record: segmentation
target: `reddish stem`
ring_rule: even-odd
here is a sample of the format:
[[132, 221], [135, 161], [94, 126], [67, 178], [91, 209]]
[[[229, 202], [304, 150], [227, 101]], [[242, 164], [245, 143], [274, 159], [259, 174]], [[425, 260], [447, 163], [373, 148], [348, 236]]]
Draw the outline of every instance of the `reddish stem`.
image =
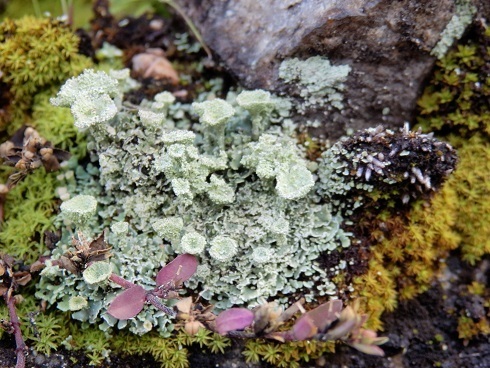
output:
[[9, 311], [10, 322], [13, 327], [16, 345], [16, 353], [17, 357], [16, 368], [25, 368], [25, 352], [27, 347], [23, 339], [20, 327], [20, 322], [16, 312], [15, 305], [15, 299], [8, 296], [8, 291], [3, 295]]
[[169, 307], [161, 303], [160, 299], [154, 295], [153, 295], [149, 292], [146, 296], [146, 300], [148, 301], [158, 309], [164, 312], [172, 317], [175, 317], [176, 315], [175, 311]]
[[135, 284], [113, 273], [112, 273], [108, 279], [126, 289], [136, 286]]

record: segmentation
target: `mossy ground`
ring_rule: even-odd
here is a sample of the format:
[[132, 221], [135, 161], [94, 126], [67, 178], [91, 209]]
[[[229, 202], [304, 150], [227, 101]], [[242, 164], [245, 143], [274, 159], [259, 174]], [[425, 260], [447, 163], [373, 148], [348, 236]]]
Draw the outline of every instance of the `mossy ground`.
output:
[[[422, 346], [421, 351], [431, 352], [420, 364], [442, 364], [441, 359], [450, 360], [450, 354], [460, 354], [465, 344], [474, 344], [490, 333], [488, 318], [490, 307], [488, 276], [479, 277], [470, 273], [480, 268], [490, 253], [490, 181], [486, 179], [490, 168], [490, 115], [487, 102], [490, 92], [488, 41], [490, 34], [488, 30], [475, 31], [475, 41], [464, 42], [439, 63], [432, 81], [420, 100], [420, 124], [427, 130], [437, 130], [458, 148], [460, 160], [457, 170], [431, 203], [419, 201], [409, 214], [384, 211], [378, 214], [371, 236], [370, 258], [366, 273], [354, 279], [356, 293], [364, 298], [365, 308], [371, 315], [369, 322], [370, 328], [384, 328], [394, 341], [387, 348], [388, 355], [398, 356], [400, 348], [404, 346], [403, 339]], [[83, 330], [65, 315], [52, 311], [39, 312], [39, 304], [30, 294], [31, 286], [21, 292], [26, 298], [19, 306], [24, 335], [31, 346], [43, 354], [66, 348], [83, 351], [78, 355], [71, 353], [71, 367], [92, 364], [107, 364], [108, 351], [145, 357], [147, 366], [178, 367], [211, 366], [224, 358], [242, 359], [261, 366], [299, 367], [334, 350], [333, 344], [303, 342], [286, 344], [266, 343], [259, 340], [240, 344], [204, 331], [192, 338], [180, 332], [165, 340], [151, 333], [140, 337], [121, 332], [111, 339], [97, 328]], [[46, 250], [42, 234], [51, 227], [58, 204], [55, 194], [56, 174], [46, 174], [42, 168], [30, 176], [9, 194], [5, 210], [6, 214], [0, 238], [3, 250], [26, 263], [31, 263]], [[62, 80], [80, 71], [90, 61], [76, 56], [65, 62], [77, 61], [75, 66], [69, 64], [62, 78], [36, 84], [27, 93], [31, 96], [14, 115], [17, 125], [27, 120], [57, 146], [79, 157], [86, 155], [83, 136], [76, 132], [68, 112], [50, 107], [48, 100]], [[353, 366], [384, 366], [385, 362], [378, 358], [363, 357], [342, 346], [331, 358], [332, 366], [342, 357]], [[461, 272], [451, 283], [459, 285], [451, 294], [434, 285], [434, 278], [448, 272]], [[413, 325], [421, 314], [425, 324], [437, 318], [438, 327], [427, 328], [430, 332], [416, 331]], [[3, 303], [0, 307], [0, 318], [7, 317]], [[4, 181], [10, 170], [4, 170], [1, 177]], [[450, 348], [442, 353], [445, 342]], [[480, 302], [482, 309], [473, 307]], [[461, 303], [450, 299], [461, 298]]]
[[[490, 117], [489, 113], [490, 81], [489, 75], [490, 65], [490, 28], [476, 27], [472, 29], [468, 39], [464, 40], [438, 62], [432, 79], [419, 101], [419, 124], [425, 131], [433, 131], [458, 149], [459, 161], [457, 168], [439, 192], [435, 194], [430, 203], [420, 200], [407, 215], [387, 211], [378, 215], [370, 235], [374, 244], [367, 273], [355, 279], [359, 295], [364, 297], [365, 310], [373, 316], [368, 322], [372, 328], [382, 328], [380, 317], [384, 311], [392, 312], [401, 301], [412, 299], [430, 288], [436, 277], [441, 277], [446, 270], [445, 261], [450, 254], [457, 254], [462, 261], [475, 268], [488, 260], [490, 253], [490, 182], [487, 177], [490, 170]], [[459, 338], [469, 339], [489, 334], [488, 319], [490, 289], [479, 283], [483, 306], [479, 314], [468, 317], [466, 308], [459, 307], [454, 313], [459, 316], [458, 325]], [[471, 283], [463, 294], [470, 295], [474, 289]]]

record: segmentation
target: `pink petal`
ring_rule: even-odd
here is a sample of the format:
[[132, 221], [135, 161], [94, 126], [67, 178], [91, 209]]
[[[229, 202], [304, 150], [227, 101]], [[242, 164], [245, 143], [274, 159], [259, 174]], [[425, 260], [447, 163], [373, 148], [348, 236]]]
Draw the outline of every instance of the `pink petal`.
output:
[[143, 308], [145, 301], [147, 292], [144, 288], [138, 285], [135, 285], [118, 295], [112, 302], [108, 309], [108, 313], [112, 316], [118, 319], [129, 319], [135, 317]]
[[216, 329], [219, 334], [225, 334], [230, 331], [241, 330], [251, 325], [254, 319], [254, 313], [248, 309], [242, 308], [231, 308], [220, 313], [216, 319]]
[[198, 264], [197, 258], [195, 256], [188, 254], [183, 254], [178, 256], [159, 271], [156, 278], [156, 283], [160, 286], [172, 282], [177, 286], [181, 284], [187, 280], [196, 272]]

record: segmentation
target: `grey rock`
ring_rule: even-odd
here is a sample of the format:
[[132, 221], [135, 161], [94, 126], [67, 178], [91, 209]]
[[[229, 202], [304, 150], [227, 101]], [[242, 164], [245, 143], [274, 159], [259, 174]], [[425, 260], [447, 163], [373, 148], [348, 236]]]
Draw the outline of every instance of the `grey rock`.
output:
[[[302, 119], [317, 120], [322, 122], [321, 130], [328, 139], [336, 139], [350, 129], [361, 129], [382, 123], [387, 126], [401, 126], [406, 121], [412, 121], [417, 98], [421, 92], [422, 84], [433, 66], [436, 58], [429, 53], [439, 40], [441, 33], [457, 9], [453, 0], [272, 0], [265, 1], [247, 0], [223, 1], [211, 0], [176, 0], [199, 29], [205, 42], [247, 89], [261, 88], [298, 97], [299, 91], [278, 78], [279, 65], [284, 59], [297, 58], [304, 60], [317, 55], [327, 57], [333, 65], [350, 65], [351, 71], [345, 83], [343, 110], [309, 107], [303, 113]], [[483, 7], [486, 1], [474, 0], [476, 6]]]

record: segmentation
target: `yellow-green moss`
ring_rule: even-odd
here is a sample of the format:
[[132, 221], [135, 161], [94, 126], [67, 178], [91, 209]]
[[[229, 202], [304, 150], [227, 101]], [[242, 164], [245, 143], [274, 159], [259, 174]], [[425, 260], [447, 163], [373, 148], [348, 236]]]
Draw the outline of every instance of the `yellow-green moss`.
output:
[[[433, 77], [418, 102], [420, 126], [427, 131], [436, 131], [458, 149], [459, 161], [457, 168], [440, 191], [436, 193], [430, 204], [425, 202], [418, 202], [407, 216], [395, 216], [388, 211], [377, 218], [385, 230], [375, 229], [371, 235], [374, 243], [367, 273], [353, 280], [359, 295], [364, 297], [364, 309], [372, 315], [368, 322], [368, 327], [376, 329], [381, 327], [380, 317], [383, 312], [393, 310], [399, 300], [412, 298], [427, 290], [432, 280], [444, 264], [442, 261], [451, 250], [458, 248], [464, 261], [474, 266], [485, 254], [490, 254], [490, 181], [487, 176], [490, 171], [490, 78], [488, 72], [490, 65], [490, 28], [475, 30], [476, 38], [459, 45], [437, 64]], [[465, 331], [459, 335], [470, 336]]]
[[[18, 260], [22, 260], [28, 264], [36, 261], [39, 257], [46, 250], [44, 244], [44, 231], [51, 229], [53, 221], [53, 216], [57, 209], [57, 205], [55, 201], [55, 190], [57, 186], [56, 173], [46, 173], [43, 167], [35, 171], [8, 193], [5, 208], [5, 218], [0, 235], [0, 242], [2, 245], [2, 251], [12, 256]], [[2, 174], [3, 182], [7, 179]], [[3, 174], [7, 171], [2, 169]]]
[[407, 219], [397, 217], [385, 218], [384, 224], [390, 231], [374, 233], [373, 238], [384, 239], [372, 248], [372, 254], [367, 273], [355, 279], [354, 283], [359, 291], [359, 295], [365, 297], [365, 310], [374, 315], [369, 322], [372, 329], [380, 328], [379, 317], [384, 310], [392, 311], [399, 300], [412, 298], [428, 289], [431, 281], [443, 264], [439, 261], [444, 258], [450, 250], [458, 248], [461, 252], [463, 260], [473, 265], [486, 254], [490, 254], [490, 185], [488, 178], [490, 170], [490, 143], [480, 135], [475, 135], [459, 147], [459, 165], [440, 192], [435, 195], [431, 203], [418, 202], [410, 213]]
[[488, 319], [484, 317], [475, 322], [472, 318], [465, 316], [460, 316], [458, 320], [458, 337], [466, 341], [470, 340], [481, 334], [486, 335], [490, 335], [490, 323]]
[[[25, 17], [15, 21], [7, 19], [0, 26], [0, 69], [3, 73], [1, 80], [9, 85], [12, 98], [10, 105], [12, 114], [7, 121], [0, 121], [0, 130], [9, 122], [8, 129], [10, 134], [27, 121], [36, 127], [41, 135], [52, 141], [59, 148], [69, 150], [74, 154], [81, 156], [85, 154], [85, 144], [82, 136], [75, 129], [69, 112], [49, 105], [49, 97], [54, 95], [60, 84], [71, 76], [79, 73], [93, 63], [86, 57], [78, 54], [79, 38], [60, 22], [45, 18]], [[46, 174], [43, 168], [31, 175], [8, 194], [5, 210], [5, 219], [0, 236], [4, 251], [19, 259], [29, 262], [34, 261], [44, 250], [43, 242], [44, 232], [50, 228], [56, 208], [55, 197], [56, 182], [54, 174]], [[3, 167], [0, 171], [1, 182], [5, 182], [12, 169]], [[32, 109], [33, 117], [26, 114]]]
[[[8, 193], [5, 208], [5, 217], [0, 234], [0, 242], [3, 246], [2, 251], [28, 263], [34, 262], [45, 250], [44, 243], [44, 231], [50, 230], [58, 207], [56, 195], [56, 189], [59, 184], [56, 178], [57, 173], [46, 173], [43, 167], [28, 176]], [[49, 104], [50, 92], [46, 91], [36, 96], [33, 108], [33, 118], [32, 125], [36, 127], [40, 134], [54, 143], [57, 148], [64, 149], [79, 157], [83, 157], [86, 152], [86, 145], [83, 134], [76, 131], [73, 125], [73, 121], [68, 109], [55, 108]], [[13, 170], [7, 167], [0, 167], [0, 181], [5, 183], [8, 176]]]
[[381, 315], [384, 311], [393, 311], [396, 307], [399, 300], [410, 299], [429, 289], [430, 283], [441, 267], [440, 260], [447, 256], [448, 252], [458, 246], [460, 238], [453, 228], [456, 221], [456, 199], [454, 189], [447, 183], [433, 199], [431, 205], [423, 201], [417, 202], [407, 218], [391, 215], [385, 219], [381, 218], [385, 231], [377, 230], [372, 234], [373, 238], [381, 240], [371, 250], [368, 271], [363, 275], [354, 279], [354, 284], [359, 296], [363, 297], [363, 309], [372, 316], [368, 321], [368, 327], [376, 330], [382, 327], [380, 319]]
[[475, 135], [459, 148], [460, 162], [458, 168], [450, 180], [450, 185], [454, 187], [456, 194], [455, 200], [456, 202], [456, 220], [454, 228], [460, 234], [461, 240], [460, 247], [463, 259], [470, 264], [473, 265], [482, 258], [483, 255], [490, 254], [490, 182], [489, 178], [490, 168], [490, 141], [484, 138], [480, 135]]
[[1, 81], [10, 86], [10, 92], [12, 96], [9, 106], [9, 114], [0, 123], [0, 130], [8, 126], [9, 133], [13, 132], [25, 122], [26, 118], [25, 114], [31, 107], [34, 95], [54, 85], [59, 85], [71, 76], [79, 74], [84, 69], [93, 65], [90, 59], [78, 53], [79, 38], [66, 26], [62, 22], [46, 18], [36, 18], [29, 15], [18, 20], [5, 19], [0, 26], [0, 68], [2, 72]]
[[419, 123], [425, 130], [445, 132], [449, 131], [456, 132], [463, 136], [479, 131], [490, 136], [490, 84], [489, 68], [490, 64], [490, 28], [476, 30], [478, 35], [477, 39], [466, 42], [457, 46], [457, 48], [449, 52], [442, 60], [438, 61], [434, 76], [418, 102], [420, 110]]
[[253, 363], [266, 362], [276, 367], [293, 368], [300, 367], [300, 363], [311, 362], [326, 354], [335, 352], [335, 343], [331, 341], [327, 342], [313, 341], [303, 341], [280, 343], [262, 340], [261, 338], [247, 341], [243, 352], [246, 362]]

